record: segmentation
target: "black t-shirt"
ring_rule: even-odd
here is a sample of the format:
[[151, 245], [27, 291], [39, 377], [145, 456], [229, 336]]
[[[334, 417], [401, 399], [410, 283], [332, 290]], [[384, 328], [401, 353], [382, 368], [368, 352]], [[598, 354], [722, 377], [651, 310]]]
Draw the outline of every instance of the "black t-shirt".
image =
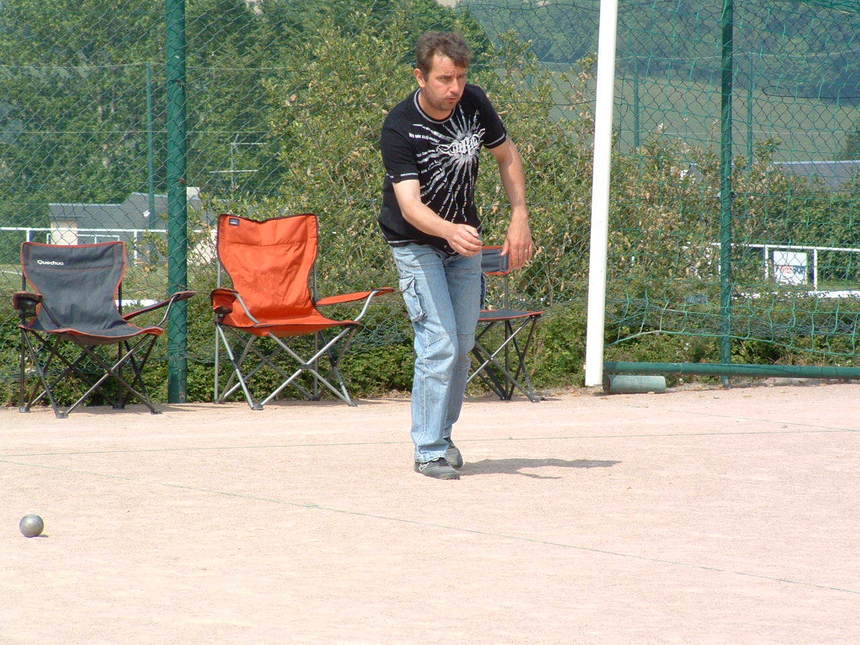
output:
[[492, 148], [502, 144], [507, 138], [505, 127], [481, 87], [467, 84], [460, 101], [445, 120], [433, 120], [420, 108], [418, 99], [419, 89], [391, 110], [384, 122], [380, 141], [385, 172], [382, 205], [379, 222], [386, 240], [393, 245], [412, 242], [432, 245], [450, 254], [455, 253], [444, 239], [426, 234], [412, 226], [402, 215], [392, 185], [407, 179], [419, 179], [422, 202], [445, 220], [472, 225], [481, 230], [474, 201], [474, 194], [481, 146]]

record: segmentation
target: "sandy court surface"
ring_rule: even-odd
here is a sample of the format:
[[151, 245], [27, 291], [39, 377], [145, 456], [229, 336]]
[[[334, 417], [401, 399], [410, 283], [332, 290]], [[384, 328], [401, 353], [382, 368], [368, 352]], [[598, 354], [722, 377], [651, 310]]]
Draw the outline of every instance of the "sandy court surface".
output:
[[[364, 400], [356, 409], [337, 403], [281, 403], [255, 413], [241, 403], [170, 405], [162, 415], [92, 408], [58, 421], [49, 410], [0, 409], [0, 641], [3, 645], [101, 643], [167, 644], [274, 643], [367, 644], [455, 643], [502, 644], [860, 644], [860, 512], [860, 385], [830, 384], [607, 396], [587, 391], [562, 392], [540, 403], [469, 400], [454, 435], [467, 461], [460, 481], [435, 481], [412, 472], [407, 399]], [[31, 511], [45, 518], [45, 536], [28, 540], [19, 534], [18, 520]]]

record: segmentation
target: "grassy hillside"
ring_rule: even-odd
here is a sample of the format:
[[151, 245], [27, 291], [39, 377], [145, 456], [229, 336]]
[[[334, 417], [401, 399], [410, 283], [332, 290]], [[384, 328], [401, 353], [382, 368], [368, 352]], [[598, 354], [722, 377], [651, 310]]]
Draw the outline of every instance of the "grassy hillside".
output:
[[[736, 155], [744, 155], [751, 136], [753, 145], [770, 139], [778, 142], [774, 161], [831, 160], [840, 158], [848, 137], [860, 125], [860, 106], [840, 105], [815, 99], [771, 96], [766, 91], [754, 90], [751, 96], [745, 88], [740, 88], [733, 97], [734, 150]], [[638, 82], [639, 137], [643, 142], [660, 127], [667, 136], [677, 137], [692, 146], [717, 149], [720, 138], [720, 87], [712, 84], [695, 81], [673, 80], [656, 77], [645, 77]], [[631, 150], [635, 141], [636, 111], [636, 85], [632, 78], [618, 78], [615, 87], [615, 104], [614, 127], [619, 133], [619, 141], [624, 150]], [[571, 89], [560, 65], [552, 65], [556, 72], [556, 115], [574, 117], [584, 106], [571, 104]], [[593, 106], [594, 79], [588, 83], [586, 95]]]
[[[860, 107], [843, 105], [812, 99], [771, 96], [759, 89], [750, 93], [742, 87], [733, 95], [733, 133], [735, 154], [743, 154], [751, 137], [754, 144], [770, 139], [780, 142], [775, 155], [775, 161], [824, 160], [837, 159], [845, 146], [847, 138], [860, 121]], [[639, 82], [640, 136], [654, 132], [661, 123], [667, 135], [675, 135], [693, 145], [719, 145], [720, 87], [704, 83], [653, 78], [647, 78]], [[632, 146], [634, 137], [634, 84], [632, 79], [620, 79], [616, 86], [617, 126], [621, 133], [622, 146]]]

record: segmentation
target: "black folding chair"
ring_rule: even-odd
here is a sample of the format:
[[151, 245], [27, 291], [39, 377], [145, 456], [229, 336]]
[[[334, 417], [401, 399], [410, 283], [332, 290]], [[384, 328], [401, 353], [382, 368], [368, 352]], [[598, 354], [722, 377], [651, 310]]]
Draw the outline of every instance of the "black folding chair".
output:
[[[122, 313], [121, 284], [126, 270], [126, 249], [123, 241], [84, 245], [54, 245], [26, 242], [21, 246], [22, 290], [13, 295], [13, 305], [20, 315], [20, 412], [28, 412], [31, 407], [47, 397], [57, 417], [64, 418], [101, 387], [112, 381], [118, 385], [113, 401], [114, 408], [122, 408], [133, 395], [155, 414], [159, 412], [148, 394], [142, 378], [143, 370], [157, 339], [165, 330], [161, 327], [173, 303], [190, 298], [194, 291], [177, 292], [168, 299], [126, 314]], [[62, 408], [58, 402], [57, 389], [60, 384], [69, 385], [71, 375], [79, 376], [88, 388], [70, 407]], [[141, 327], [129, 322], [133, 317], [166, 307], [164, 315], [158, 325]], [[28, 358], [38, 378], [28, 387], [26, 383], [26, 364]], [[117, 347], [115, 356], [98, 347], [110, 345]], [[75, 352], [65, 351], [70, 342]], [[28, 284], [34, 291], [27, 291]]]
[[[510, 272], [507, 256], [500, 255], [501, 246], [485, 246], [482, 251], [482, 269], [484, 273], [485, 286], [478, 326], [475, 345], [472, 351], [475, 362], [474, 369], [468, 378], [467, 383], [477, 377], [502, 400], [510, 400], [517, 389], [533, 402], [538, 402], [542, 399], [534, 390], [526, 363], [526, 359], [537, 322], [544, 312], [511, 308], [508, 278]], [[499, 276], [503, 278], [503, 288], [498, 308], [488, 307], [486, 301], [487, 276]]]

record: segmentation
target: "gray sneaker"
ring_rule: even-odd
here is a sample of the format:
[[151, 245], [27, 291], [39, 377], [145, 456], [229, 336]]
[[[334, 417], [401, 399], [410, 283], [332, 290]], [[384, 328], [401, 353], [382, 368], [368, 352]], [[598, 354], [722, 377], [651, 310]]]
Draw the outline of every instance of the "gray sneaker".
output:
[[446, 452], [445, 459], [453, 469], [460, 469], [464, 464], [463, 458], [458, 448], [451, 443]]
[[414, 467], [415, 471], [420, 473], [426, 476], [438, 479], [453, 480], [461, 477], [451, 466], [445, 458], [438, 458], [434, 460], [425, 462], [415, 462]]

